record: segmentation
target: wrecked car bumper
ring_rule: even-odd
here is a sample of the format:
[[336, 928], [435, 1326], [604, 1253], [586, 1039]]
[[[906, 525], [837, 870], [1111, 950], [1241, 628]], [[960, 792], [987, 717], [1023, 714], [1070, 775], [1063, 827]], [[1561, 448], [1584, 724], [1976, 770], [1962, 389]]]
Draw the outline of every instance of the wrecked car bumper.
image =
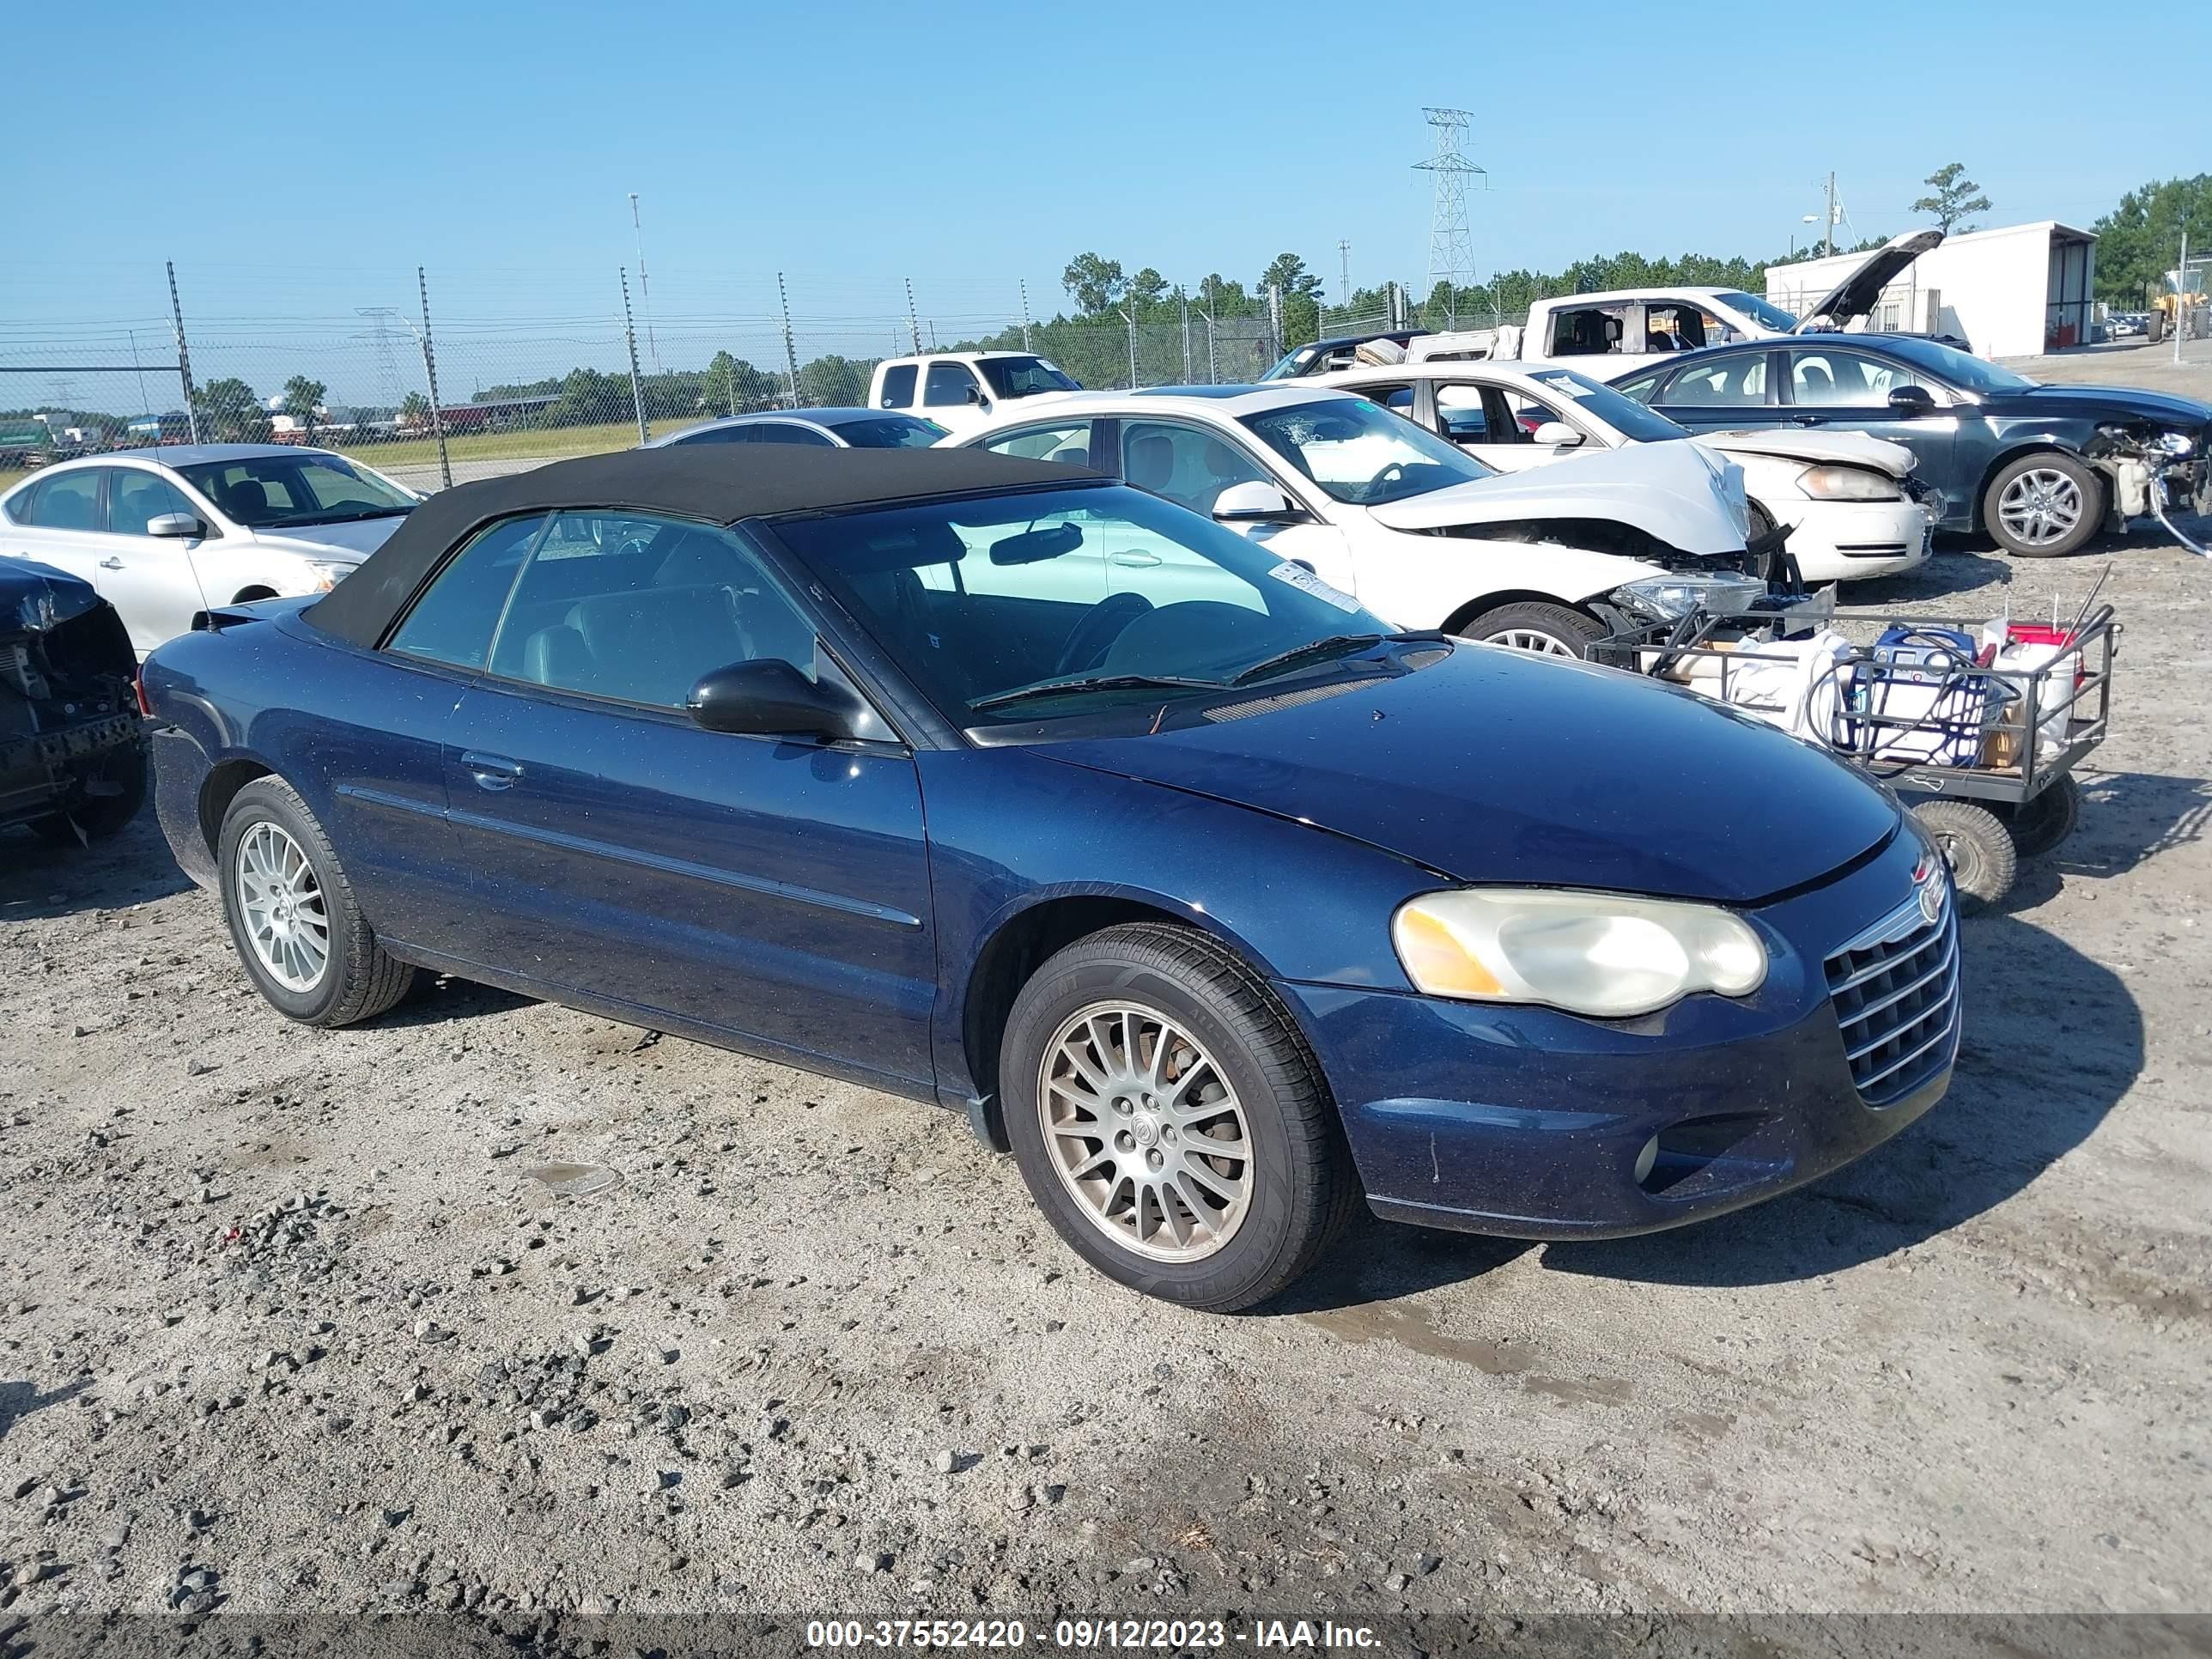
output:
[[30, 822], [71, 811], [120, 750], [141, 744], [143, 729], [133, 684], [137, 662], [118, 617], [88, 582], [28, 561], [0, 560], [0, 826]]

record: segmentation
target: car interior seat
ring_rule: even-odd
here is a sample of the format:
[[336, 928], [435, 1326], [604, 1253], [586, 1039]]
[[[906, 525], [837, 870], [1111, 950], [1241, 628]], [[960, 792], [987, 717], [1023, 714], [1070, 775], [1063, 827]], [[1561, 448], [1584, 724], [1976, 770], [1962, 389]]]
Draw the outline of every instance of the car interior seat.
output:
[[270, 503], [266, 488], [260, 481], [248, 477], [231, 481], [222, 487], [219, 500], [226, 513], [234, 519], [244, 523], [251, 523], [267, 512]]
[[1125, 466], [1128, 483], [1157, 495], [1167, 495], [1171, 488], [1176, 467], [1176, 453], [1173, 441], [1164, 434], [1150, 434], [1133, 440], [1127, 446]]

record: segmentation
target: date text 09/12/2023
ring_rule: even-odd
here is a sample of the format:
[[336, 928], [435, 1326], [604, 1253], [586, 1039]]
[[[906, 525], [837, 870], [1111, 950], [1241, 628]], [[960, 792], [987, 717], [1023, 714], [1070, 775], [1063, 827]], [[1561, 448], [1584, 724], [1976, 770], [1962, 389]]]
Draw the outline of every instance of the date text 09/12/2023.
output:
[[[1061, 1650], [1152, 1650], [1177, 1651], [1240, 1646], [1263, 1650], [1376, 1650], [1382, 1644], [1370, 1626], [1296, 1619], [1259, 1620], [1236, 1623], [1218, 1619], [1062, 1619], [1051, 1626], [1049, 1645]], [[1033, 1637], [1042, 1647], [1047, 1632], [1041, 1627], [1034, 1632], [1018, 1620], [810, 1620], [805, 1634], [809, 1649], [1018, 1650], [1029, 1646]]]

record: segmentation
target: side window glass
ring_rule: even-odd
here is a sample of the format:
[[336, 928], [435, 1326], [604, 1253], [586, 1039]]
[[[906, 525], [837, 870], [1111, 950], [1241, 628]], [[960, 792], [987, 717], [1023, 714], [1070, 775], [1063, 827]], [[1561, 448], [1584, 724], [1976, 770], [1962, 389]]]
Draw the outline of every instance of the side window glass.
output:
[[1884, 404], [1892, 389], [1917, 383], [1909, 372], [1881, 362], [1844, 352], [1797, 350], [1791, 353], [1791, 381], [1795, 403], [1805, 405], [1863, 405]]
[[1618, 311], [1593, 307], [1565, 310], [1553, 313], [1551, 356], [1564, 356], [1618, 354], [1626, 349], [1623, 340], [1626, 307]]
[[1391, 411], [1410, 419], [1413, 415], [1413, 396], [1410, 385], [1368, 385], [1345, 388]]
[[673, 441], [676, 445], [747, 443], [756, 441], [757, 426], [746, 425], [710, 426], [678, 437]]
[[787, 422], [763, 423], [756, 428], [756, 441], [765, 443], [805, 447], [836, 447], [831, 439], [811, 428]]
[[149, 520], [169, 514], [200, 515], [180, 492], [157, 474], [130, 468], [116, 468], [112, 471], [109, 495], [109, 528], [112, 532], [145, 536]]
[[1685, 369], [1671, 382], [1665, 402], [1673, 406], [1757, 405], [1765, 403], [1766, 380], [1766, 356], [1762, 353], [1715, 364], [1699, 365]]
[[492, 655], [493, 674], [580, 694], [664, 708], [682, 708], [696, 680], [710, 670], [747, 659], [780, 659], [815, 677], [816, 630], [733, 534], [718, 527], [642, 514], [571, 511], [558, 514], [514, 588]]
[[1476, 385], [1437, 385], [1434, 395], [1440, 423], [1444, 434], [1456, 443], [1483, 443], [1490, 441], [1487, 417], [1484, 405], [1482, 388]]
[[1233, 485], [1255, 481], [1273, 483], [1271, 476], [1227, 442], [1198, 428], [1176, 423], [1125, 422], [1122, 440], [1122, 473], [1128, 483], [1210, 517], [1218, 496]]
[[1088, 465], [1091, 441], [1091, 422], [1086, 420], [1025, 428], [994, 437], [980, 446], [994, 453], [1079, 465]]
[[924, 388], [924, 405], [934, 407], [961, 405], [969, 401], [969, 392], [976, 390], [976, 382], [965, 365], [956, 362], [938, 362], [929, 365]]
[[30, 522], [42, 528], [93, 532], [100, 528], [98, 492], [100, 477], [106, 469], [84, 468], [48, 477], [33, 488]]
[[1650, 374], [1620, 384], [1616, 388], [1632, 400], [1649, 405], [1655, 401], [1654, 395], [1662, 377], [1661, 374]]
[[386, 648], [471, 670], [483, 667], [511, 590], [531, 544], [545, 522], [544, 514], [535, 514], [500, 521], [478, 531], [444, 566], [404, 617]]
[[916, 375], [915, 365], [904, 364], [891, 368], [885, 372], [882, 397], [882, 407], [902, 409], [910, 406], [914, 399]]

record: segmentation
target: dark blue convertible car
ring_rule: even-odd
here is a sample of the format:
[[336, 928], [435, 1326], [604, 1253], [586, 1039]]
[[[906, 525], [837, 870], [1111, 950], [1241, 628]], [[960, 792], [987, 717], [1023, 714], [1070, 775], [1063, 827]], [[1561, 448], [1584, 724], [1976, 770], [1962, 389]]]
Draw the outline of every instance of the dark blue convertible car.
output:
[[1692, 696], [1610, 671], [1395, 630], [1300, 566], [1178, 507], [1078, 470], [971, 452], [761, 449], [657, 450], [569, 462], [438, 495], [329, 597], [214, 611], [146, 663], [161, 823], [184, 867], [218, 893], [247, 975], [285, 1015], [335, 1026], [389, 1009], [419, 968], [485, 981], [953, 1107], [1017, 1158], [1033, 1194], [1073, 1249], [1125, 1284], [1209, 1310], [1253, 1304], [1304, 1273], [1359, 1199], [1393, 1218], [1535, 1238], [1597, 1237], [1669, 1226], [1776, 1194], [1859, 1155], [1927, 1109], [1948, 1085], [1960, 1024], [1954, 915], [1943, 866], [1889, 799], [1819, 751]]

